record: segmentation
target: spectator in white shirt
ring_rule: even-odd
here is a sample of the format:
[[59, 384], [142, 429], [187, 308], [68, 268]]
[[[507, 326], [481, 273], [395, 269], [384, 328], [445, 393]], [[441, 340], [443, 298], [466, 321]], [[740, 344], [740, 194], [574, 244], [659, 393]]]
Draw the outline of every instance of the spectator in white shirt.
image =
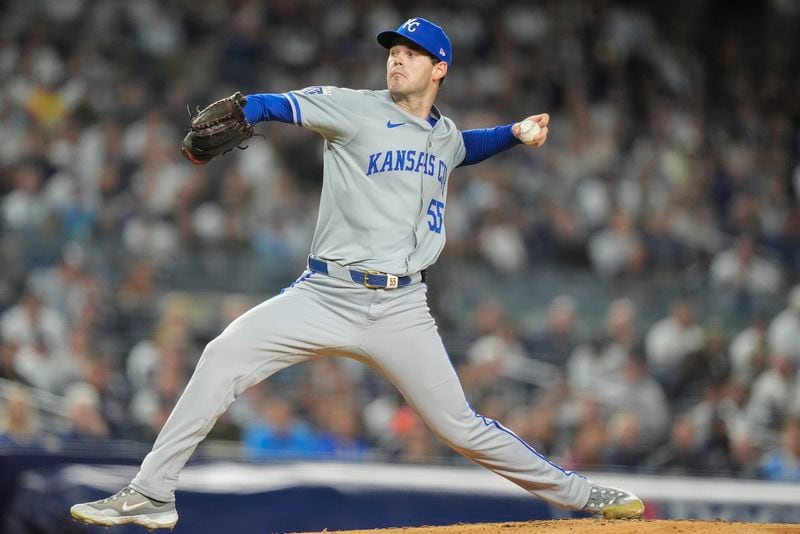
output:
[[777, 315], [770, 324], [767, 336], [769, 346], [772, 351], [786, 354], [800, 362], [800, 283], [790, 291], [787, 301], [787, 308]]
[[56, 393], [69, 377], [69, 360], [65, 358], [63, 348], [67, 345], [68, 340], [65, 322], [58, 312], [43, 305], [40, 297], [31, 290], [26, 290], [19, 302], [0, 316], [0, 336], [4, 342], [17, 347], [13, 359], [13, 366], [17, 374], [32, 386]]
[[767, 340], [767, 330], [768, 322], [762, 317], [756, 317], [752, 324], [734, 336], [729, 347], [729, 357], [732, 374], [735, 378], [750, 384], [757, 377], [767, 364], [768, 349]]
[[686, 298], [679, 298], [672, 302], [669, 316], [656, 322], [649, 330], [646, 336], [646, 349], [648, 366], [653, 375], [664, 384], [668, 384], [677, 377], [688, 356], [702, 349], [704, 344], [704, 334], [702, 328], [695, 322], [693, 305]]
[[770, 446], [777, 444], [781, 425], [785, 417], [798, 408], [798, 397], [800, 397], [800, 388], [798, 382], [798, 369], [797, 362], [792, 358], [780, 353], [771, 353], [771, 367], [760, 375], [754, 382], [750, 398], [746, 410], [747, 421], [753, 431], [753, 435], [759, 439], [759, 445]]
[[776, 294], [781, 290], [782, 276], [781, 269], [764, 257], [758, 255], [752, 238], [747, 235], [740, 235], [736, 240], [734, 247], [720, 252], [713, 260], [710, 268], [712, 281], [718, 287], [753, 296], [767, 296]]

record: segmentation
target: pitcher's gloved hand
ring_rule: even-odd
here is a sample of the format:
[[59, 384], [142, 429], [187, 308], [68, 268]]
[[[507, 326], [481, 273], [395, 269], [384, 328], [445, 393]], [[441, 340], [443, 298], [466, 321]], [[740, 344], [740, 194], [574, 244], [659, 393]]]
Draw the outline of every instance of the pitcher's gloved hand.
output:
[[202, 109], [191, 121], [190, 129], [183, 140], [181, 150], [184, 156], [194, 164], [205, 164], [215, 157], [228, 152], [253, 135], [253, 126], [248, 123], [243, 110], [247, 100], [239, 91], [230, 96], [217, 101]]

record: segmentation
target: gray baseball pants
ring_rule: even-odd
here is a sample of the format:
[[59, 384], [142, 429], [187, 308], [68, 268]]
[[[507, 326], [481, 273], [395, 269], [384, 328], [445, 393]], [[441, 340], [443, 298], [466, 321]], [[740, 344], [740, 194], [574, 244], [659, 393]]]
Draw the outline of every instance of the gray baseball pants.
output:
[[221, 334], [207, 345], [190, 380], [131, 484], [133, 488], [157, 500], [173, 501], [181, 470], [195, 449], [234, 400], [247, 389], [288, 366], [323, 356], [344, 356], [356, 359], [375, 369], [392, 382], [435, 434], [450, 447], [484, 467], [508, 479], [541, 499], [567, 509], [581, 509], [589, 498], [590, 484], [585, 478], [556, 466], [503, 426], [474, 412], [468, 403], [459, 380], [446, 352], [427, 304], [427, 286], [422, 282], [395, 289], [374, 289], [307, 270], [299, 280], [280, 294], [256, 306], [231, 323]]

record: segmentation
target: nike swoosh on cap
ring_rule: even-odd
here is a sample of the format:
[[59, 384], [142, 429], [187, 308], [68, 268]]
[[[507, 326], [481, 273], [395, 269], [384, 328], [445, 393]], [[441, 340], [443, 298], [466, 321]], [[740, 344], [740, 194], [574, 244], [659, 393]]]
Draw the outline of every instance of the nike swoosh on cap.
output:
[[390, 119], [386, 124], [387, 128], [395, 128], [403, 125], [407, 123], [404, 122], [394, 123], [392, 123]]

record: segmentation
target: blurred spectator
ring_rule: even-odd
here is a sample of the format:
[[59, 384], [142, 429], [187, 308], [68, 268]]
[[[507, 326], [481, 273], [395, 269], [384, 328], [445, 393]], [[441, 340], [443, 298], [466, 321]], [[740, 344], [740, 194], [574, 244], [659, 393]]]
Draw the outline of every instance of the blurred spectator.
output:
[[762, 317], [756, 317], [752, 324], [737, 334], [730, 343], [729, 354], [732, 377], [751, 383], [766, 367], [769, 352], [767, 342], [767, 321]]
[[518, 226], [513, 221], [512, 214], [498, 206], [487, 211], [482, 222], [482, 228], [478, 235], [478, 245], [482, 256], [487, 263], [499, 272], [507, 274], [520, 272], [526, 267], [527, 259], [527, 253], [523, 237]]
[[[107, 348], [94, 345], [89, 348], [84, 364], [81, 368], [81, 381], [92, 388], [98, 399], [97, 411], [107, 426], [111, 438], [131, 437], [131, 423], [128, 411], [128, 404], [130, 391], [126, 380], [115, 364], [115, 360], [109, 353]], [[68, 385], [68, 391], [72, 387]]]
[[704, 343], [704, 335], [701, 327], [695, 322], [693, 305], [685, 298], [679, 298], [672, 302], [670, 316], [655, 323], [648, 332], [646, 338], [646, 347], [648, 367], [655, 376], [671, 390], [677, 379], [682, 378], [679, 373], [689, 355], [700, 350]]
[[666, 434], [669, 424], [669, 408], [665, 394], [660, 384], [648, 375], [647, 367], [640, 353], [634, 352], [626, 359], [622, 376], [622, 380], [604, 390], [595, 393], [597, 399], [613, 412], [624, 412], [636, 418], [637, 433], [642, 447], [650, 447], [659, 442]]
[[617, 210], [611, 215], [609, 227], [593, 235], [589, 240], [588, 248], [593, 267], [598, 274], [605, 277], [615, 277], [627, 273], [640, 273], [644, 267], [646, 259], [645, 252], [640, 238], [627, 213], [621, 210]]
[[87, 259], [85, 250], [76, 243], [69, 243], [63, 247], [60, 261], [56, 266], [37, 270], [32, 272], [28, 282], [34, 293], [40, 297], [44, 305], [58, 313], [71, 326], [75, 325], [80, 319], [83, 308], [90, 304], [86, 276]]
[[559, 295], [551, 301], [549, 309], [547, 326], [543, 329], [524, 340], [528, 355], [532, 358], [554, 365], [561, 369], [565, 369], [569, 357], [575, 349], [578, 343], [577, 320], [574, 300], [568, 295]]
[[221, 245], [233, 250], [245, 248], [250, 238], [250, 231], [247, 218], [247, 209], [253, 201], [254, 190], [240, 172], [236, 172], [232, 169], [225, 173], [220, 194], [220, 206], [210, 202], [201, 205], [196, 209], [192, 223], [196, 234], [206, 245]]
[[176, 7], [158, 2], [142, 2], [126, 6], [131, 21], [134, 25], [135, 32], [140, 48], [149, 55], [156, 59], [170, 56], [178, 51], [184, 42], [184, 29], [181, 23], [180, 13]]
[[712, 382], [706, 386], [703, 399], [692, 407], [686, 412], [685, 417], [692, 421], [696, 434], [698, 443], [706, 450], [720, 448], [727, 450], [729, 433], [736, 428], [728, 427], [728, 422], [723, 414], [723, 409], [722, 405], [724, 388], [723, 384]]
[[769, 367], [756, 380], [753, 385], [750, 398], [746, 410], [749, 423], [755, 436], [759, 438], [758, 446], [767, 446], [777, 442], [777, 435], [783, 421], [790, 412], [790, 408], [800, 408], [797, 402], [800, 392], [798, 385], [798, 368], [797, 361], [782, 353], [772, 353]]
[[443, 453], [442, 446], [435, 438], [433, 434], [416, 414], [409, 407], [405, 406], [397, 410], [393, 416], [391, 428], [392, 436], [386, 447], [393, 460], [405, 463], [428, 463], [434, 458], [441, 457]]
[[635, 471], [644, 466], [650, 449], [646, 446], [646, 440], [642, 439], [640, 428], [640, 419], [636, 414], [628, 412], [621, 412], [610, 419], [609, 425], [609, 437], [606, 452], [603, 463], [616, 467]]
[[670, 273], [692, 264], [694, 258], [687, 246], [678, 239], [673, 229], [673, 221], [677, 218], [674, 213], [666, 210], [651, 215], [647, 218], [645, 232], [643, 240], [648, 264], [648, 268], [652, 268], [656, 273], [662, 275]]
[[286, 397], [295, 399], [298, 403], [300, 411], [313, 418], [316, 414], [322, 418], [313, 421], [320, 428], [324, 427], [324, 415], [331, 400], [344, 403], [354, 403], [357, 396], [360, 392], [357, 385], [358, 381], [368, 369], [356, 361], [344, 358], [322, 358], [305, 365], [285, 370], [270, 380], [269, 387], [274, 388], [280, 388]]
[[296, 417], [292, 404], [283, 399], [273, 396], [264, 400], [261, 406], [261, 417], [245, 427], [242, 438], [245, 453], [248, 458], [262, 460], [317, 456], [321, 450], [321, 441], [309, 424]]
[[[60, 226], [60, 238], [66, 241], [86, 241], [93, 233], [97, 218], [96, 204], [91, 191], [87, 191], [88, 187], [84, 186], [70, 171], [61, 171], [50, 177], [43, 193], [48, 204], [48, 210]], [[78, 138], [78, 132], [67, 130], [64, 135], [73, 138]], [[54, 141], [54, 149], [73, 150]], [[64, 139], [64, 144], [72, 144], [72, 138], [68, 141]]]
[[791, 482], [800, 482], [800, 420], [793, 418], [788, 418], [783, 426], [779, 448], [767, 453], [762, 466], [762, 476], [769, 480]]
[[67, 368], [65, 371], [65, 380], [80, 378], [91, 366], [96, 342], [93, 336], [93, 332], [87, 325], [80, 325], [71, 330], [69, 344], [62, 349], [63, 354], [63, 358], [67, 364]]
[[266, 389], [260, 385], [248, 389], [241, 395], [237, 397], [228, 412], [229, 421], [239, 429], [245, 429], [262, 417], [261, 408], [266, 401]]
[[110, 436], [109, 428], [100, 411], [100, 398], [94, 387], [86, 383], [76, 383], [69, 386], [65, 394], [67, 403], [66, 408], [69, 413], [70, 427], [63, 437], [71, 439], [104, 439]]
[[722, 290], [731, 291], [743, 298], [777, 294], [781, 290], [782, 276], [781, 271], [774, 263], [763, 256], [758, 256], [753, 238], [745, 234], [737, 237], [733, 248], [721, 252], [714, 258], [710, 268], [712, 282]]
[[65, 324], [58, 312], [44, 306], [39, 296], [29, 289], [23, 294], [20, 303], [0, 315], [0, 334], [7, 344], [5, 349], [10, 351], [10, 346], [18, 347], [13, 357], [13, 363], [16, 374], [29, 384], [35, 387], [52, 391], [59, 390], [67, 377], [69, 362], [64, 359], [63, 347], [67, 344]]
[[654, 452], [649, 461], [649, 467], [661, 474], [666, 474], [675, 476], [704, 474], [715, 469], [719, 469], [720, 465], [714, 465], [706, 455], [698, 439], [697, 430], [693, 422], [688, 417], [680, 417], [672, 424], [671, 438], [669, 442]]
[[[668, 396], [687, 398], [698, 398], [702, 395], [706, 385], [713, 383], [721, 383], [728, 379], [730, 372], [730, 368], [728, 356], [728, 339], [719, 320], [711, 319], [708, 324], [703, 335], [705, 342], [700, 350], [689, 354], [685, 360], [680, 371], [680, 377], [672, 390], [668, 392]], [[681, 404], [681, 400], [677, 398], [677, 405]]]
[[2, 217], [3, 226], [9, 230], [19, 232], [27, 230], [31, 232], [42, 231], [48, 215], [47, 207], [41, 191], [43, 179], [40, 170], [30, 165], [25, 165], [13, 170], [11, 174], [14, 188], [11, 192], [5, 195], [0, 206]]
[[768, 341], [770, 350], [786, 355], [800, 361], [800, 284], [790, 290], [787, 300], [787, 307], [774, 318], [769, 327], [768, 334]]
[[523, 389], [519, 384], [511, 383], [509, 377], [514, 377], [514, 370], [524, 366], [527, 355], [511, 320], [507, 316], [500, 303], [492, 300], [487, 300], [480, 303], [475, 313], [476, 329], [482, 334], [466, 350], [467, 361], [459, 370], [459, 375], [469, 398], [475, 405], [479, 405], [487, 398], [493, 395], [499, 395], [508, 399], [517, 399]]
[[4, 341], [0, 341], [0, 378], [21, 383], [25, 383], [26, 379], [18, 371], [16, 365], [16, 355], [19, 348], [15, 343], [3, 340]]
[[167, 417], [183, 391], [190, 375], [183, 344], [165, 346], [166, 350], [158, 354], [160, 358], [146, 384], [138, 388], [133, 395], [129, 408], [129, 414], [134, 424], [138, 425], [145, 432], [154, 437], [163, 425]]
[[730, 437], [729, 455], [731, 474], [737, 477], [746, 478], [757, 478], [760, 474], [760, 465], [762, 452], [755, 444], [753, 437], [746, 431], [732, 433]]
[[672, 231], [679, 242], [689, 248], [698, 259], [704, 261], [714, 255], [719, 249], [723, 238], [719, 223], [709, 205], [683, 205], [679, 204], [671, 214], [669, 223]]
[[727, 383], [723, 387], [722, 397], [718, 406], [719, 414], [725, 424], [727, 429], [728, 435], [732, 438], [742, 435], [747, 435], [748, 439], [751, 439], [749, 435], [751, 431], [747, 414], [747, 408], [750, 392], [749, 382], [734, 377]]
[[0, 415], [0, 445], [24, 445], [37, 439], [41, 429], [37, 412], [31, 396], [27, 390], [21, 386], [7, 389], [7, 396]]
[[170, 353], [176, 355], [185, 351], [187, 347], [186, 333], [179, 330], [166, 330], [158, 333], [154, 339], [146, 339], [139, 342], [135, 345], [127, 356], [126, 373], [126, 378], [135, 390], [146, 388], [155, 381], [159, 369]]
[[540, 223], [531, 231], [535, 234], [529, 238], [534, 241], [533, 247], [539, 247], [543, 249], [543, 253], [557, 262], [569, 265], [589, 265], [589, 260], [587, 255], [586, 244], [588, 231], [583, 223], [574, 211], [567, 205], [563, 205], [558, 202], [551, 201], [542, 206], [545, 213]]
[[117, 336], [131, 345], [150, 335], [155, 321], [155, 310], [157, 299], [154, 268], [151, 263], [144, 260], [137, 260], [127, 267], [117, 292], [114, 307], [117, 313], [115, 325], [115, 331]]
[[577, 471], [595, 469], [603, 463], [603, 458], [607, 445], [607, 428], [604, 422], [598, 421], [592, 421], [587, 419], [577, 430], [571, 444], [564, 457], [561, 464], [565, 469]]
[[153, 264], [162, 265], [168, 262], [171, 255], [175, 253], [179, 248], [178, 234], [175, 225], [170, 222], [145, 213], [144, 215], [131, 218], [126, 224], [122, 236], [122, 241], [133, 256], [152, 258]]
[[66, 326], [62, 317], [57, 311], [45, 306], [40, 295], [32, 288], [26, 288], [17, 304], [4, 312], [0, 318], [0, 334], [4, 340], [14, 343], [20, 346], [32, 346], [40, 344], [48, 351], [58, 351], [66, 342]]
[[369, 446], [362, 436], [361, 422], [358, 411], [346, 401], [336, 401], [329, 403], [316, 414], [315, 418], [322, 430], [320, 437], [320, 451], [322, 456], [329, 459], [357, 461], [365, 459], [369, 450]]
[[151, 384], [159, 368], [168, 363], [187, 369], [189, 365], [189, 355], [193, 352], [191, 344], [187, 312], [184, 306], [189, 305], [181, 299], [175, 300], [166, 299], [168, 303], [172, 302], [178, 306], [167, 304], [162, 311], [162, 315], [159, 319], [152, 338], [142, 339], [131, 350], [127, 357], [126, 374], [129, 382], [137, 389]]
[[567, 368], [568, 382], [576, 395], [599, 395], [611, 384], [615, 383], [621, 375], [636, 340], [635, 320], [636, 314], [635, 304], [630, 299], [620, 298], [610, 303], [606, 316], [606, 332], [587, 343], [579, 346], [570, 357]]

